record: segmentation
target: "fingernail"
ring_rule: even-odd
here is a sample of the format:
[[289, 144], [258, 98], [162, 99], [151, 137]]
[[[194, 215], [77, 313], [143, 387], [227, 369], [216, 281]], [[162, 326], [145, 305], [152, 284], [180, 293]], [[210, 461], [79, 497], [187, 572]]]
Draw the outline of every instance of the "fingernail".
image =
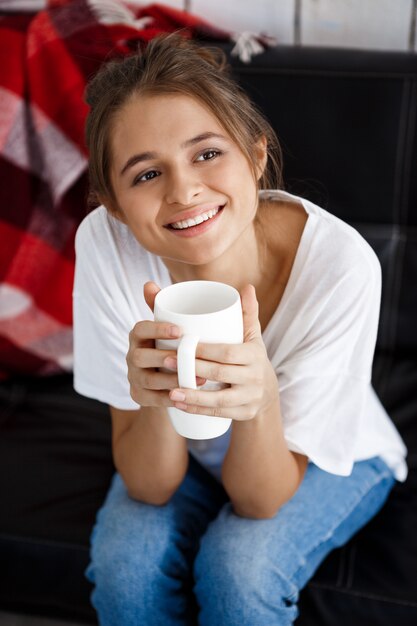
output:
[[164, 365], [169, 368], [172, 369], [176, 370], [177, 368], [177, 359], [173, 357], [166, 357], [164, 361]]
[[169, 335], [176, 338], [180, 337], [180, 330], [179, 328], [175, 326], [171, 326], [169, 330]]
[[176, 390], [173, 390], [170, 394], [170, 398], [174, 401], [184, 401], [186, 397], [184, 393], [180, 391]]

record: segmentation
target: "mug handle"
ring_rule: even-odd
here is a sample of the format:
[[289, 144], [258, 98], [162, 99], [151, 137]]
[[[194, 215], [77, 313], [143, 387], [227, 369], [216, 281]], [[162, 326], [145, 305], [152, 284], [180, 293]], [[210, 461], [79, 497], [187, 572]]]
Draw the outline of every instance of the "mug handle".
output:
[[185, 334], [181, 339], [177, 351], [177, 369], [179, 385], [181, 387], [193, 389], [197, 389], [196, 380], [195, 355], [199, 337], [194, 334]]

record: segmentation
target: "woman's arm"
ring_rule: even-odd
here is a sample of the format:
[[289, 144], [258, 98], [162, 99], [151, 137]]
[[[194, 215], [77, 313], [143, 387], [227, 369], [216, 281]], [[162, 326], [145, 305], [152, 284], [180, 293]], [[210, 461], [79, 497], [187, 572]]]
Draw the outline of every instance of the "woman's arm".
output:
[[[253, 415], [252, 419], [233, 419], [230, 444], [222, 466], [222, 481], [232, 503], [235, 513], [243, 517], [261, 519], [273, 517], [281, 506], [287, 502], [295, 493], [303, 479], [308, 462], [307, 456], [289, 451], [284, 435], [278, 382], [276, 373], [267, 356], [262, 337], [254, 290], [250, 299], [247, 290], [242, 301], [243, 307], [245, 334], [245, 340], [252, 344], [253, 349], [251, 362], [252, 374], [249, 378], [254, 388], [251, 394], [251, 403], [247, 404], [248, 415]], [[247, 383], [244, 388], [249, 391]]]
[[222, 480], [236, 513], [244, 517], [255, 518], [269, 518], [275, 515], [279, 508], [292, 497], [298, 488], [304, 476], [308, 461], [306, 456], [289, 451], [283, 435], [279, 403], [277, 403], [249, 421], [233, 421], [230, 445], [223, 464], [222, 473]]
[[[113, 455], [115, 464], [125, 483], [131, 497], [150, 504], [159, 505], [165, 504], [169, 500], [184, 478], [188, 467], [188, 453], [186, 439], [177, 434], [169, 419], [166, 407], [172, 405], [168, 394], [178, 383], [176, 373], [162, 372], [163, 363], [166, 357], [176, 354], [172, 351], [155, 349], [155, 340], [178, 337], [180, 332], [172, 334], [173, 329], [171, 324], [142, 321], [136, 324], [129, 336], [129, 350], [126, 358], [131, 397], [140, 405], [140, 409], [131, 411], [110, 408], [113, 428]], [[153, 312], [155, 296], [160, 289], [155, 283], [149, 282], [144, 285], [144, 297], [149, 307]], [[202, 384], [205, 380], [197, 380]]]
[[171, 424], [164, 408], [160, 407], [143, 407], [135, 411], [122, 410], [110, 407], [113, 428], [112, 437], [113, 455], [116, 468], [125, 482], [129, 495], [133, 498], [153, 505], [163, 505], [169, 500], [184, 478], [188, 465], [188, 456], [186, 440], [177, 434]]
[[[290, 452], [284, 439], [277, 377], [264, 345], [258, 315], [258, 305], [254, 288], [250, 286], [241, 291], [244, 328], [244, 344], [199, 344], [196, 353], [196, 374], [207, 379], [226, 383], [227, 388], [215, 392], [211, 391], [184, 389], [175, 389], [169, 394], [176, 407], [188, 412], [233, 418], [231, 441], [222, 467], [222, 481], [236, 512], [244, 517], [263, 518], [272, 517], [283, 504], [292, 497], [302, 480], [307, 464], [307, 457]], [[164, 365], [174, 367], [169, 357]]]

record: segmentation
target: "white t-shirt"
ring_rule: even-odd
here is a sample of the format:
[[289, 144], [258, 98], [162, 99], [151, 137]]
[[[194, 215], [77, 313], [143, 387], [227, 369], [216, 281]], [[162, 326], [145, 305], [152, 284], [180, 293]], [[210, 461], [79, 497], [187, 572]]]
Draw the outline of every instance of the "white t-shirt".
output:
[[[381, 274], [379, 262], [373, 250], [357, 231], [333, 215], [304, 199], [280, 191], [262, 192], [260, 197], [282, 199], [301, 203], [308, 216], [287, 286], [278, 307], [263, 333], [263, 340], [278, 379], [284, 432], [289, 449], [304, 454], [324, 471], [349, 476], [354, 462], [380, 455], [393, 470], [397, 479], [403, 481], [407, 476], [406, 447], [375, 393], [370, 381], [380, 308]], [[99, 207], [87, 216], [78, 229], [76, 240], [76, 270], [74, 290], [74, 386], [78, 392], [120, 409], [139, 409], [130, 396], [126, 360], [129, 332], [138, 321], [153, 318], [143, 296], [143, 284], [152, 279], [162, 288], [171, 284], [169, 273], [161, 259], [145, 250], [132, 235], [127, 226], [110, 215], [104, 207]], [[188, 440], [189, 451], [218, 479], [230, 437], [230, 430], [220, 438], [200, 442]]]

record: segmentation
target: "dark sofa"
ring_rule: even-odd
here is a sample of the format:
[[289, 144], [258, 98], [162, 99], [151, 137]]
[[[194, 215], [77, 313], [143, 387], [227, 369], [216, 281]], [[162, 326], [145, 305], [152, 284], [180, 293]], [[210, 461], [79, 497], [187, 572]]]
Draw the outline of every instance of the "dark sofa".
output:
[[[356, 227], [375, 249], [383, 268], [383, 290], [380, 323], [373, 375], [374, 386], [409, 447], [409, 478], [395, 487], [383, 511], [345, 547], [334, 552], [325, 561], [301, 595], [299, 626], [415, 626], [417, 622], [417, 178], [417, 58], [415, 54], [287, 47], [279, 46], [256, 57], [247, 65], [231, 58], [236, 76], [268, 116], [283, 143], [286, 190], [311, 199]], [[88, 561], [88, 538], [97, 508], [104, 497], [112, 472], [109, 419], [106, 407], [77, 397], [71, 390], [71, 376], [56, 377], [56, 398], [45, 397], [54, 434], [55, 454], [44, 448], [43, 434], [36, 431], [36, 420], [26, 419], [27, 431], [14, 432], [11, 426], [1, 428], [5, 451], [0, 457], [0, 473], [10, 477], [11, 488], [18, 489], [17, 473], [24, 471], [43, 478], [34, 484], [30, 503], [21, 503], [21, 523], [9, 528], [3, 521], [0, 536], [0, 608], [58, 615], [87, 622], [96, 619], [88, 602], [90, 587], [82, 573]], [[25, 411], [30, 394], [42, 405], [42, 386], [37, 380], [16, 380], [0, 387], [0, 414]], [[40, 504], [38, 522], [29, 528], [25, 520], [25, 509], [33, 512], [42, 501], [35, 484], [47, 491], [53, 487], [56, 491], [52, 504], [45, 511]]]

